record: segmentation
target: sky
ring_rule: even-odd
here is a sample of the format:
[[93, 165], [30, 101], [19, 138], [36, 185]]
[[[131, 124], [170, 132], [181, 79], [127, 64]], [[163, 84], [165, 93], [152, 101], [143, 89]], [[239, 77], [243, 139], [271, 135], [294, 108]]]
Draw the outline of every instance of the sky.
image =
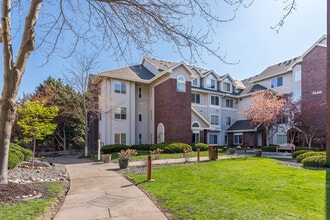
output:
[[[236, 17], [233, 21], [224, 23], [217, 28], [214, 38], [221, 43], [220, 53], [226, 56], [226, 61], [230, 63], [238, 63], [236, 64], [226, 64], [220, 61], [216, 57], [205, 55], [202, 60], [195, 64], [206, 69], [213, 70], [221, 75], [225, 74], [229, 74], [235, 79], [244, 79], [260, 73], [269, 66], [301, 55], [311, 47], [322, 35], [326, 34], [326, 0], [297, 0], [297, 9], [286, 19], [283, 27], [277, 32], [270, 27], [276, 25], [285, 12], [283, 10], [284, 5], [283, 0], [255, 0], [253, 4], [247, 9], [241, 9], [237, 12]], [[30, 93], [34, 91], [37, 86], [43, 83], [50, 75], [55, 78], [63, 78], [63, 73], [67, 64], [67, 60], [55, 56], [45, 65], [39, 61], [41, 54], [34, 50], [28, 63], [26, 71], [23, 77], [19, 91], [21, 97], [23, 93]], [[119, 68], [132, 64], [139, 64], [144, 57], [140, 55], [133, 56], [129, 64], [125, 61], [119, 62], [115, 61], [105, 52], [100, 52], [98, 61], [100, 65], [95, 73]], [[180, 55], [174, 52], [171, 45], [167, 43], [160, 43], [153, 46], [153, 53], [149, 55], [157, 59], [178, 62], [184, 60]], [[224, 9], [220, 4], [214, 7], [214, 11], [223, 17], [230, 16], [233, 11]], [[0, 84], [2, 89], [3, 77], [0, 77]], [[1, 56], [0, 61], [0, 69], [3, 62]]]

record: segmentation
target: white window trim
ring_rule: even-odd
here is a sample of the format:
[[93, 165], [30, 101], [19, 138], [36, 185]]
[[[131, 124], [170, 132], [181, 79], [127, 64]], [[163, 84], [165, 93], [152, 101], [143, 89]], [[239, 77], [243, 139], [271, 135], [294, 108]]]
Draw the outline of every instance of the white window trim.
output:
[[[210, 78], [206, 78], [205, 81], [205, 88], [213, 90], [217, 90], [217, 83], [216, 79]], [[209, 80], [213, 81], [212, 80], [214, 81], [214, 87], [216, 88], [212, 88], [207, 86], [207, 81]]]
[[[220, 106], [220, 97], [215, 95], [210, 95], [210, 105], [213, 106]], [[212, 104], [212, 97], [217, 97], [218, 99], [218, 105], [214, 104]]]
[[[222, 91], [227, 92], [232, 92], [232, 83], [230, 82], [222, 82]], [[229, 90], [225, 90], [225, 85], [224, 87], [225, 83], [228, 84], [229, 84]]]
[[[233, 144], [243, 144], [243, 133], [234, 133], [233, 136]], [[235, 140], [235, 136], [242, 136], [242, 143], [236, 143]]]
[[[177, 91], [180, 92], [186, 92], [186, 82], [185, 78], [181, 75], [180, 74], [177, 78], [177, 84], [176, 88], [177, 86]], [[183, 85], [183, 90], [179, 89], [178, 85], [181, 84]]]
[[[214, 126], [220, 126], [220, 116], [217, 114], [210, 114], [210, 124]], [[218, 124], [212, 124], [212, 116], [214, 116], [218, 117]]]

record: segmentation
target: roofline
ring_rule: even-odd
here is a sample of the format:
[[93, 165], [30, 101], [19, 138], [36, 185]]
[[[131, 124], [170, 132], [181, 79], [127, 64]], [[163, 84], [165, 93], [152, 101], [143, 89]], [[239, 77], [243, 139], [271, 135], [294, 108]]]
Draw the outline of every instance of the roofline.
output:
[[209, 126], [209, 127], [205, 129], [209, 129], [213, 126], [200, 114], [199, 115], [199, 111], [198, 113], [191, 105], [191, 110], [199, 117]]

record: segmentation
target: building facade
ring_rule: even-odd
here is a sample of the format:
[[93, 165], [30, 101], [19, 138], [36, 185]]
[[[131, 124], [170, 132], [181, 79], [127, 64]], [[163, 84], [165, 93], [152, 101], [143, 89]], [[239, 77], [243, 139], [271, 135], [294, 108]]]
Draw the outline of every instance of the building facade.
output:
[[[257, 147], [265, 144], [265, 137], [262, 127], [250, 124], [248, 118], [244, 118], [240, 113], [251, 106], [251, 98], [253, 93], [260, 90], [271, 89], [282, 93], [291, 94], [295, 100], [302, 99], [304, 103], [321, 102], [325, 101], [326, 53], [326, 36], [323, 36], [301, 56], [276, 64], [267, 68], [259, 74], [244, 80], [235, 80], [229, 74], [221, 75], [213, 71], [193, 66], [189, 66], [183, 62], [169, 62], [145, 57], [140, 64], [100, 73], [94, 76], [99, 78], [99, 89], [98, 104], [100, 111], [97, 125], [98, 137], [89, 137], [93, 139], [99, 138], [102, 145], [119, 143], [128, 145], [158, 143], [166, 141], [176, 141], [189, 144], [201, 142], [213, 145], [219, 145]], [[288, 132], [292, 128], [292, 124], [286, 122], [282, 127], [272, 134], [271, 144], [288, 143]], [[325, 125], [320, 129], [319, 136], [325, 129]]]

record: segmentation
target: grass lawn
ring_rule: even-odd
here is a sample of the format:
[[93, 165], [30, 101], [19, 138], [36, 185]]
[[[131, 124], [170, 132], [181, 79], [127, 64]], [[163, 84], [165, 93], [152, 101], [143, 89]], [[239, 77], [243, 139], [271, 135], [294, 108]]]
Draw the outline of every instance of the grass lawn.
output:
[[140, 183], [140, 186], [152, 193], [163, 206], [171, 211], [179, 219], [280, 219], [325, 219], [325, 180], [326, 172], [321, 170], [309, 170], [274, 164], [279, 160], [263, 158], [247, 157], [245, 158], [227, 159], [218, 161], [154, 168], [152, 173], [152, 177], [156, 182], [143, 182], [147, 176], [130, 173], [126, 175]]
[[56, 201], [57, 194], [64, 190], [63, 186], [59, 183], [44, 183], [48, 190], [49, 195], [41, 199], [36, 199], [24, 201], [12, 204], [5, 204], [0, 206], [0, 219], [13, 220], [17, 220], [44, 219], [42, 217], [47, 209], [52, 207]]

